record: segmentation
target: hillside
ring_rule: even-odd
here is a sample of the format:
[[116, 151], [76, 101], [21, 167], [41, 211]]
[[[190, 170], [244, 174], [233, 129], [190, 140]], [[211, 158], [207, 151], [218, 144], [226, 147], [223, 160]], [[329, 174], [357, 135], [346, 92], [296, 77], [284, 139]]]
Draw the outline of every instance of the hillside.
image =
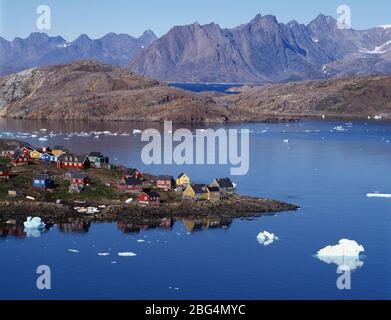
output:
[[132, 73], [125, 69], [93, 61], [78, 61], [71, 64], [53, 66], [31, 69], [15, 74], [0, 78], [0, 116], [9, 118], [67, 120], [116, 120], [139, 121], [154, 121], [171, 120], [177, 122], [220, 122], [225, 121], [226, 117], [224, 108], [219, 107], [212, 98], [178, 89], [172, 88], [167, 84]]

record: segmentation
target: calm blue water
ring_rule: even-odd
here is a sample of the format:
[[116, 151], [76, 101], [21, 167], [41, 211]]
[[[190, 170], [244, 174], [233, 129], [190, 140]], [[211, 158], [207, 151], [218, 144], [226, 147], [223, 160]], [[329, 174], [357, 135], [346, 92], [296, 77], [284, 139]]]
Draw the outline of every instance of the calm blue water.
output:
[[[231, 87], [232, 88], [242, 87], [241, 86], [240, 84], [203, 84], [183, 83], [170, 83], [171, 86], [195, 92], [209, 92], [211, 91], [225, 93], [231, 93], [228, 91]], [[234, 94], [236, 93], [232, 93], [230, 94]]]
[[[366, 193], [376, 191], [391, 193], [391, 136], [391, 125], [383, 123], [355, 123], [309, 121], [292, 124], [254, 124], [232, 125], [225, 128], [251, 128], [251, 152], [250, 171], [248, 175], [234, 178], [240, 193], [273, 198], [299, 204], [303, 209], [296, 213], [286, 213], [254, 220], [234, 220], [228, 227], [189, 232], [189, 223], [176, 222], [171, 229], [153, 229], [127, 234], [116, 224], [92, 224], [87, 233], [73, 232], [63, 233], [57, 225], [39, 238], [22, 238], [10, 235], [0, 240], [0, 267], [1, 283], [0, 298], [54, 298], [190, 299], [391, 299], [391, 199], [368, 199]], [[120, 136], [145, 127], [124, 123], [105, 124], [10, 121], [0, 121], [0, 129], [3, 137], [15, 135], [36, 145], [51, 144], [64, 144], [76, 151], [101, 150], [107, 153], [114, 162], [137, 167], [148, 172], [174, 174], [185, 171], [201, 182], [207, 182], [218, 176], [229, 175], [229, 166], [162, 166], [144, 167], [140, 160], [140, 135]], [[364, 265], [352, 273], [352, 290], [342, 291], [337, 289], [337, 266], [320, 261], [313, 256], [320, 248], [336, 243], [343, 238], [354, 239], [365, 247]], [[53, 289], [47, 292], [39, 292], [35, 286], [35, 268], [43, 263], [52, 269]], [[276, 233], [281, 239], [266, 248], [256, 241], [257, 234], [265, 230]], [[69, 133], [108, 130], [119, 134], [115, 136], [103, 135], [98, 140], [86, 133], [84, 137]], [[38, 133], [39, 136], [52, 134], [48, 142], [39, 142], [28, 134], [46, 127], [47, 133]], [[134, 252], [138, 256], [130, 258], [117, 257], [117, 252]], [[343, 125], [347, 131], [337, 132], [332, 128]], [[103, 252], [111, 253], [108, 257], [97, 256]], [[75, 249], [80, 253], [70, 253], [68, 249]], [[290, 139], [290, 143], [284, 143], [283, 139]]]

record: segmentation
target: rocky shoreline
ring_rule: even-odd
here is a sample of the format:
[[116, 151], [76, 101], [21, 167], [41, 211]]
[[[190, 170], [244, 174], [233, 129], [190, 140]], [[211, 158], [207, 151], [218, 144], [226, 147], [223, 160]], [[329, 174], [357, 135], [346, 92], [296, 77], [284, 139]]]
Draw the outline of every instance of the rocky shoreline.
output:
[[247, 197], [236, 195], [228, 199], [218, 203], [200, 202], [185, 202], [169, 204], [157, 206], [142, 206], [134, 204], [130, 205], [110, 205], [105, 208], [101, 209], [99, 213], [89, 214], [80, 214], [71, 205], [44, 202], [8, 201], [0, 201], [0, 222], [4, 223], [10, 220], [18, 222], [24, 221], [29, 216], [40, 216], [45, 222], [52, 223], [56, 223], [62, 220], [72, 218], [83, 218], [84, 221], [95, 222], [140, 221], [167, 218], [217, 217], [234, 219], [235, 218], [248, 218], [274, 214], [285, 211], [296, 211], [300, 209], [298, 206], [273, 200]]

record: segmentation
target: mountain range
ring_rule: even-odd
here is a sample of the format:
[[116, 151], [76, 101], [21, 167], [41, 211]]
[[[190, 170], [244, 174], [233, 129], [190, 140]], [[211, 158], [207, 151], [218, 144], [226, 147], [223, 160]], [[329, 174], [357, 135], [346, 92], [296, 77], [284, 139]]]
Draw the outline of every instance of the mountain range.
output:
[[364, 75], [384, 75], [391, 74], [391, 26], [382, 26], [365, 30], [339, 29], [336, 20], [328, 16], [320, 15], [307, 25], [292, 21], [286, 24], [278, 22], [275, 16], [268, 15], [257, 15], [252, 21], [231, 29], [222, 28], [214, 23], [203, 25], [198, 23], [174, 27], [158, 40], [152, 31], [146, 31], [139, 39], [128, 35], [110, 33], [100, 39], [92, 40], [85, 34], [70, 43], [60, 37], [51, 37], [41, 33], [34, 33], [25, 39], [17, 38], [11, 41], [0, 38], [0, 74], [5, 75], [29, 68], [54, 64], [67, 63], [82, 59], [91, 59], [120, 66], [125, 66], [134, 72], [160, 80], [176, 82], [220, 83], [244, 83], [261, 84]]
[[0, 75], [5, 75], [28, 69], [26, 68], [37, 67], [55, 64], [67, 63], [83, 59], [92, 59], [111, 64], [123, 66], [127, 64], [133, 56], [153, 42], [157, 38], [153, 32], [148, 30], [143, 33], [143, 35], [137, 38], [124, 34], [109, 33], [99, 39], [91, 39], [87, 35], [83, 34], [70, 43], [61, 37], [50, 37], [44, 33], [33, 33], [25, 39], [16, 38], [12, 41], [8, 41], [0, 37]]

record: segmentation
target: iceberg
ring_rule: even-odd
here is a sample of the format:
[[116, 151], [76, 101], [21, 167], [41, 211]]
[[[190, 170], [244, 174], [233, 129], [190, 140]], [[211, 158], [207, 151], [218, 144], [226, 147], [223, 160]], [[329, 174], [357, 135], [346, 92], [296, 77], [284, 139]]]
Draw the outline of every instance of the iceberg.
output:
[[118, 253], [118, 256], [123, 257], [133, 257], [138, 256], [134, 253], [130, 252], [121, 252], [123, 253]]
[[25, 229], [29, 229], [42, 230], [44, 229], [46, 225], [42, 220], [41, 218], [37, 217], [31, 218], [33, 217], [28, 217], [24, 224]]
[[339, 257], [317, 256], [319, 260], [328, 264], [334, 264], [338, 266], [339, 268], [347, 266], [350, 270], [355, 270], [364, 266], [364, 262], [360, 261], [360, 257], [344, 257], [346, 256], [340, 257]]
[[273, 241], [279, 240], [279, 238], [275, 236], [275, 234], [265, 231], [260, 233], [259, 233], [257, 237], [258, 242], [262, 245], [266, 246], [270, 245], [275, 242]]
[[368, 193], [367, 196], [369, 198], [391, 198], [391, 194], [374, 193]]
[[108, 253], [98, 253], [98, 256], [104, 256], [102, 257], [110, 256], [110, 254]]
[[338, 245], [332, 246], [328, 246], [318, 252], [317, 255], [319, 257], [348, 257], [357, 258], [361, 255], [359, 254], [365, 251], [364, 247], [360, 245], [355, 241], [345, 239], [341, 239], [343, 240], [340, 240]]
[[74, 249], [68, 249], [69, 252], [74, 253], [79, 253], [79, 251]]
[[41, 230], [39, 229], [29, 229], [25, 228], [24, 231], [26, 233], [26, 237], [29, 238], [37, 238], [41, 237]]

